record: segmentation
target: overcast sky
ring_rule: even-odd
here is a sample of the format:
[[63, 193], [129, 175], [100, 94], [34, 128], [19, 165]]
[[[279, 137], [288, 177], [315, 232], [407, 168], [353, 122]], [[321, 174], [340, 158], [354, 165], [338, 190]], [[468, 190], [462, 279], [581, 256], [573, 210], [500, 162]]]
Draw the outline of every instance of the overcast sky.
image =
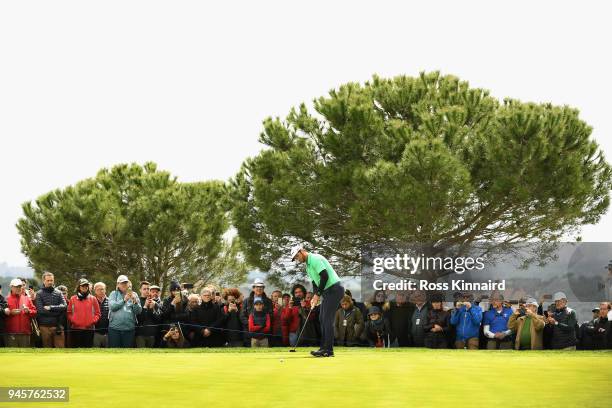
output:
[[[609, 2], [514, 1], [505, 3], [488, 1], [413, 2], [252, 1], [238, 2], [173, 1], [93, 1], [0, 2], [0, 262], [26, 266], [15, 224], [21, 213], [20, 205], [48, 191], [94, 175], [101, 168], [120, 163], [154, 161], [184, 181], [231, 178], [245, 158], [260, 151], [257, 139], [265, 116], [285, 116], [291, 107], [322, 95], [343, 82], [369, 80], [374, 73], [384, 76], [416, 75], [423, 70], [438, 70], [470, 81], [472, 85], [489, 89], [497, 98], [512, 97], [527, 101], [567, 104], [580, 109], [582, 118], [594, 128], [594, 135], [610, 160], [612, 153], [612, 118], [610, 107], [612, 63], [609, 56], [611, 31]], [[583, 236], [586, 241], [608, 241], [612, 218], [609, 214], [597, 225], [585, 228]]]

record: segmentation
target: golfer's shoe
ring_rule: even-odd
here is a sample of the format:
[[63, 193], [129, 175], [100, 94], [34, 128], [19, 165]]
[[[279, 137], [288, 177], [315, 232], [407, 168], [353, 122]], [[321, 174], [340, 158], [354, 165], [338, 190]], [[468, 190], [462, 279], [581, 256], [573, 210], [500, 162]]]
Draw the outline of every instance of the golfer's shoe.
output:
[[331, 351], [323, 350], [319, 350], [315, 351], [311, 351], [311, 355], [312, 355], [315, 357], [333, 357], [334, 355], [335, 354]]

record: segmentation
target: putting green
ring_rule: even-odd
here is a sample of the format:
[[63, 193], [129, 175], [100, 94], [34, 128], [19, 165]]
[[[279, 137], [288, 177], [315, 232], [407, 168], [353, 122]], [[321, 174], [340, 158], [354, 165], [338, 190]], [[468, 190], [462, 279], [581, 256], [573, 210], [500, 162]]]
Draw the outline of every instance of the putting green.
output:
[[312, 358], [305, 347], [292, 354], [286, 349], [214, 349], [162, 350], [158, 349], [104, 350], [94, 349], [72, 350], [0, 349], [3, 373], [0, 377], [0, 386], [70, 386], [70, 403], [0, 403], [0, 406], [33, 407], [53, 406], [88, 407], [173, 407], [182, 406], [248, 407], [281, 406], [338, 407], [477, 406], [485, 403], [510, 407], [562, 406], [609, 407], [609, 389], [612, 370], [612, 352], [558, 352], [472, 351], [456, 350], [337, 348], [335, 358]]

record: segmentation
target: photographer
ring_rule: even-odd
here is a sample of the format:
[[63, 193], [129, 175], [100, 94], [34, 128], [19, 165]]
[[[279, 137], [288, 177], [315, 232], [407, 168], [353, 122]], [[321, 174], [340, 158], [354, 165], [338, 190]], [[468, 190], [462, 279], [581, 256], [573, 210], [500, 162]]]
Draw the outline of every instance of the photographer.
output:
[[482, 309], [477, 305], [472, 305], [473, 295], [469, 293], [462, 293], [460, 301], [456, 302], [456, 307], [451, 314], [450, 324], [456, 327], [455, 348], [460, 349], [466, 348], [472, 350], [477, 350], [479, 343], [479, 331], [482, 318]]
[[161, 319], [166, 323], [186, 322], [188, 315], [186, 310], [187, 308], [187, 295], [182, 293], [180, 284], [176, 281], [172, 281], [170, 284], [170, 295], [163, 301], [162, 306]]
[[156, 336], [158, 331], [158, 326], [161, 322], [161, 305], [159, 301], [153, 298], [150, 292], [150, 283], [146, 281], [142, 281], [140, 284], [140, 299], [142, 310], [138, 316], [138, 325], [136, 328], [136, 336], [135, 340], [137, 348], [154, 348]]
[[63, 321], [63, 316], [66, 312], [67, 304], [61, 292], [54, 287], [54, 275], [49, 272], [42, 273], [43, 287], [38, 292], [34, 302], [37, 309], [37, 318], [41, 334], [42, 346], [45, 348], [65, 348], [65, 335]]
[[240, 319], [241, 303], [240, 299], [241, 295], [240, 291], [236, 288], [231, 288], [223, 290], [223, 298], [226, 304], [223, 307], [224, 322], [223, 325], [225, 329], [224, 337], [227, 345], [230, 347], [244, 347], [244, 339], [242, 323]]
[[184, 337], [180, 328], [176, 324], [172, 324], [167, 332], [164, 336], [162, 340], [167, 348], [185, 348], [189, 347], [189, 344]]
[[124, 275], [120, 275], [117, 279], [117, 288], [109, 295], [109, 310], [108, 348], [129, 348], [134, 346], [135, 328], [138, 314], [143, 310], [138, 295], [132, 290], [130, 280]]
[[512, 345], [511, 338], [512, 330], [508, 329], [508, 322], [513, 312], [511, 307], [503, 304], [504, 299], [502, 294], [496, 293], [490, 296], [491, 308], [483, 314], [483, 332], [487, 340], [487, 350], [502, 349], [512, 349]]
[[538, 306], [537, 300], [533, 298], [528, 298], [524, 305], [520, 305], [518, 309], [510, 316], [508, 323], [508, 328], [516, 333], [514, 348], [517, 350], [543, 350], [543, 332], [545, 324], [544, 317], [537, 314]]

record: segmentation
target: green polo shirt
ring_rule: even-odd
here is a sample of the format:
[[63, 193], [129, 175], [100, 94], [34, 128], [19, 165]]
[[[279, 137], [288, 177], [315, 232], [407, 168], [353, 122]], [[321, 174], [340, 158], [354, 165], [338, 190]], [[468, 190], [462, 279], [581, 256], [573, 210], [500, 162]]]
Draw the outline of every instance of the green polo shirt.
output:
[[306, 270], [307, 274], [312, 281], [319, 287], [320, 277], [320, 272], [327, 269], [328, 276], [328, 280], [325, 287], [320, 290], [324, 290], [328, 288], [336, 283], [340, 281], [340, 279], [326, 258], [318, 254], [308, 253], [306, 264]]
[[529, 316], [524, 319], [524, 323], [522, 327], [520, 336], [519, 341], [520, 349], [531, 349], [531, 332], [530, 328], [532, 323], [532, 320], [530, 316]]

